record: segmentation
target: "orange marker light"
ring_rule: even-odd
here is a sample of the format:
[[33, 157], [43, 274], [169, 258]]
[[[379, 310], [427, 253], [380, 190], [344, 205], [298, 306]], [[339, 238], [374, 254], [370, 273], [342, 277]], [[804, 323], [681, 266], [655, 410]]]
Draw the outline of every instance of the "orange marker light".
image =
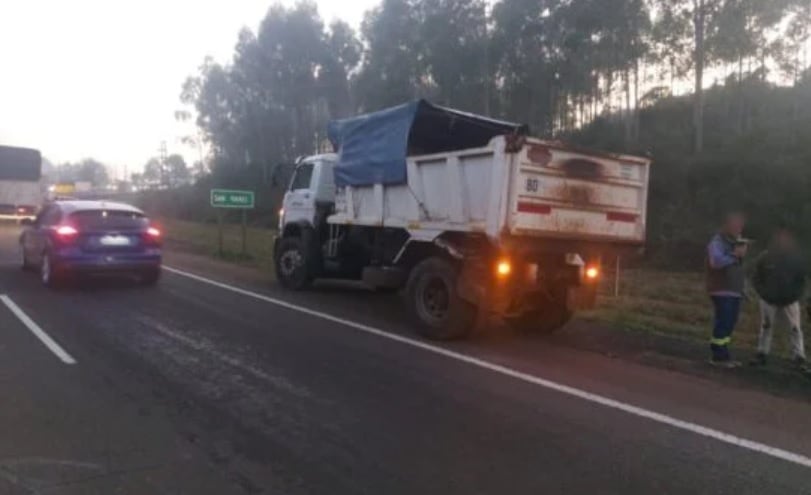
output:
[[496, 270], [497, 274], [502, 277], [505, 277], [511, 274], [512, 268], [510, 262], [507, 260], [502, 260], [497, 263]]
[[599, 269], [596, 267], [588, 267], [586, 270], [585, 274], [587, 279], [594, 280], [598, 278], [599, 276]]

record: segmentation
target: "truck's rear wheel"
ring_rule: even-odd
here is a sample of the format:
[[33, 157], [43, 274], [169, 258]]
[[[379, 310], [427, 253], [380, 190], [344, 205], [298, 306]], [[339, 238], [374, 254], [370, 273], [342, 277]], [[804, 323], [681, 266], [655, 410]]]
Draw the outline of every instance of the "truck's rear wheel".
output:
[[543, 299], [537, 307], [527, 311], [518, 315], [511, 315], [504, 318], [505, 322], [513, 328], [521, 332], [539, 334], [550, 334], [562, 328], [571, 320], [573, 313], [566, 305], [566, 299], [563, 294], [558, 297], [543, 296]]
[[449, 262], [435, 256], [421, 262], [413, 268], [405, 292], [410, 313], [420, 334], [433, 340], [449, 340], [464, 337], [471, 331], [475, 322], [477, 307], [458, 296], [457, 287], [458, 270]]
[[293, 237], [282, 239], [279, 243], [278, 248], [275, 254], [275, 262], [276, 276], [280, 283], [286, 288], [294, 290], [303, 290], [310, 286], [313, 280], [312, 268], [302, 239]]

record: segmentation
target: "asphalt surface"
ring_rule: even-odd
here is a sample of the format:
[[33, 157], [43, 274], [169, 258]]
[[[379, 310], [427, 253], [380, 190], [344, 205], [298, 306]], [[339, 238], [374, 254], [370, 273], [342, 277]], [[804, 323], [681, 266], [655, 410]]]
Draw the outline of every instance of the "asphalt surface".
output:
[[[250, 291], [242, 293], [169, 271], [156, 288], [142, 288], [126, 281], [102, 281], [53, 292], [17, 267], [16, 227], [0, 227], [0, 294], [4, 294], [77, 362], [65, 365], [6, 305], [0, 304], [0, 494], [230, 494], [253, 493], [406, 494], [670, 493], [789, 494], [811, 493], [811, 412], [809, 402], [726, 385], [711, 380], [646, 366], [534, 338], [485, 329], [468, 342], [423, 348], [412, 338], [395, 298], [347, 288], [322, 288], [309, 293], [288, 294], [261, 282], [261, 276], [197, 258], [168, 254], [166, 265]], [[315, 314], [273, 303], [276, 298], [320, 313]], [[667, 420], [639, 416], [639, 411], [666, 414]], [[581, 397], [554, 387], [574, 387]]]

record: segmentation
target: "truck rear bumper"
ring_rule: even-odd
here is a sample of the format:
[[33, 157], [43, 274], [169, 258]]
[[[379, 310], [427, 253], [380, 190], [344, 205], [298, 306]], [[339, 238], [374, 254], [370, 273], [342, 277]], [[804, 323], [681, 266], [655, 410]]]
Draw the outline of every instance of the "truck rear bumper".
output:
[[572, 311], [590, 309], [595, 306], [600, 277], [590, 280], [585, 277], [584, 267], [571, 265], [558, 265], [547, 268], [544, 273], [538, 263], [513, 263], [511, 274], [502, 278], [496, 275], [490, 264], [466, 265], [457, 281], [457, 293], [464, 299], [490, 312], [504, 315], [522, 313], [536, 309], [552, 301]]

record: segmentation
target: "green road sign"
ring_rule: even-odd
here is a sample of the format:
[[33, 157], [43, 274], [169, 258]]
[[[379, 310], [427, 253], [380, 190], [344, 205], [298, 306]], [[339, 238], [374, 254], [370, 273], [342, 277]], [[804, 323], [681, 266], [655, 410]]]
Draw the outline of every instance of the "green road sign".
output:
[[218, 189], [212, 189], [210, 192], [210, 198], [211, 206], [217, 208], [253, 209], [255, 204], [255, 197], [253, 191]]

